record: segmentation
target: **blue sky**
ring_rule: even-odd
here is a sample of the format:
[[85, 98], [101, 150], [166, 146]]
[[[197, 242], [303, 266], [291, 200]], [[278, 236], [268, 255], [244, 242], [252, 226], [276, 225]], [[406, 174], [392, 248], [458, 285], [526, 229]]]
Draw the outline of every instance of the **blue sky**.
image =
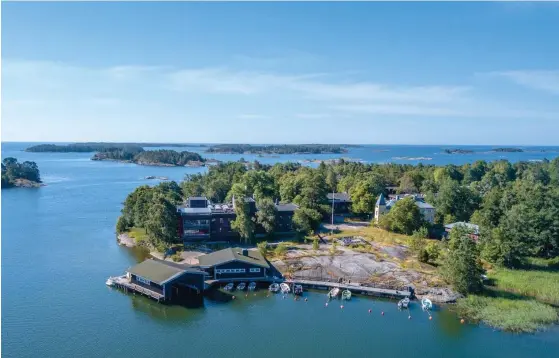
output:
[[2, 3], [2, 141], [142, 141], [187, 142], [431, 144], [516, 144], [559, 145], [559, 4], [502, 3], [99, 3]]

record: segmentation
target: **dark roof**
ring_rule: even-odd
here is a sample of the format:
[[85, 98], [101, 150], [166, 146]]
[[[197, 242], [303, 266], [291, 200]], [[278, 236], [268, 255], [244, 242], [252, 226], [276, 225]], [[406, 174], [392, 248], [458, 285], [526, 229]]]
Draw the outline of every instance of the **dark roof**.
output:
[[386, 205], [386, 202], [383, 194], [381, 193], [378, 198], [376, 204], [377, 205]]
[[349, 194], [344, 192], [345, 193], [328, 193], [327, 196], [328, 200], [332, 200], [333, 199], [336, 201], [350, 202], [351, 200]]
[[291, 203], [288, 203], [284, 204], [276, 204], [275, 206], [277, 211], [286, 212], [291, 212], [297, 210], [299, 207], [296, 205]]
[[214, 252], [209, 254], [203, 255], [198, 258], [201, 266], [214, 266], [233, 261], [240, 261], [251, 264], [267, 268], [271, 267], [269, 265], [262, 255], [258, 250], [248, 250], [248, 255], [246, 256], [242, 254], [242, 248], [235, 247], [237, 248], [229, 248]]
[[445, 228], [451, 230], [455, 227], [458, 226], [463, 226], [467, 228], [467, 229], [471, 231], [476, 235], [480, 234], [479, 233], [479, 226], [475, 224], [463, 222], [457, 222], [445, 225], [444, 226]]
[[175, 278], [177, 278], [188, 272], [195, 273], [204, 274], [204, 272], [189, 266], [176, 264], [161, 260], [148, 259], [128, 269], [127, 272], [144, 278], [150, 281], [161, 285]]
[[211, 213], [211, 209], [207, 207], [203, 208], [197, 208], [183, 207], [179, 209], [182, 213], [189, 214], [209, 214]]
[[188, 200], [206, 200], [207, 202], [207, 198], [204, 196], [195, 196], [193, 197], [188, 197]]

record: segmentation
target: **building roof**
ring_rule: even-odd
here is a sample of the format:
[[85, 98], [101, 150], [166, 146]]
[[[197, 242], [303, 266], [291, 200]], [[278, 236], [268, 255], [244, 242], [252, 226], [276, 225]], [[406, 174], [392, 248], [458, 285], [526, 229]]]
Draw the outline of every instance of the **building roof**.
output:
[[207, 197], [203, 196], [191, 196], [190, 198], [189, 196], [187, 200], [206, 200], [206, 201], [208, 200]]
[[288, 203], [284, 204], [276, 204], [275, 206], [277, 211], [286, 212], [291, 212], [297, 210], [299, 207], [296, 205], [291, 203]]
[[381, 193], [378, 198], [376, 204], [377, 205], [386, 205], [386, 203], [384, 195]]
[[193, 273], [204, 274], [204, 272], [190, 266], [176, 264], [161, 260], [148, 259], [128, 269], [127, 272], [141, 277], [153, 282], [161, 285], [171, 280], [179, 277], [188, 272]]
[[463, 222], [456, 222], [454, 223], [453, 223], [445, 225], [445, 228], [450, 230], [455, 227], [458, 226], [464, 226], [470, 230], [473, 231], [474, 234], [479, 234], [479, 226], [475, 224]]
[[328, 193], [327, 195], [327, 199], [330, 200], [346, 202], [351, 202], [351, 199], [348, 193], [342, 192], [344, 193]]
[[198, 257], [200, 265], [203, 266], [214, 266], [222, 264], [233, 261], [239, 261], [258, 266], [266, 268], [270, 267], [269, 265], [262, 255], [258, 250], [247, 250], [248, 254], [246, 256], [242, 254], [243, 249], [237, 247], [235, 248], [229, 248], [214, 252], [209, 254], [203, 255]]
[[201, 214], [199, 215], [205, 214], [209, 214], [211, 213], [211, 209], [209, 207], [201, 208], [191, 208], [187, 207], [185, 208], [184, 207], [180, 208], [180, 210], [182, 213], [189, 214]]
[[417, 200], [415, 201], [416, 205], [420, 208], [427, 209], [433, 209], [435, 208], [431, 205], [423, 201]]

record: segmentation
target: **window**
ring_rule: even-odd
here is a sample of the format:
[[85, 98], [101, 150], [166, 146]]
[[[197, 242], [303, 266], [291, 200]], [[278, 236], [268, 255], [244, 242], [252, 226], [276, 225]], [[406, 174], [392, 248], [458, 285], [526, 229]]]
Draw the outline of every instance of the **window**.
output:
[[223, 273], [244, 273], [247, 271], [244, 269], [216, 269], [215, 271], [220, 274]]
[[136, 280], [141, 283], [143, 283], [149, 285], [152, 283], [150, 281], [139, 276], [136, 276]]
[[259, 268], [250, 268], [250, 272], [253, 273], [257, 273], [261, 271], [261, 269]]

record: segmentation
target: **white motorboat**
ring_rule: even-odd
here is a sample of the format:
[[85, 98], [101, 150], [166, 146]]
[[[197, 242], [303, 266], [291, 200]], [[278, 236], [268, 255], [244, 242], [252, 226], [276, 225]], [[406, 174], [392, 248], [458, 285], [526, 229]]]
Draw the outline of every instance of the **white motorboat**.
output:
[[111, 277], [109, 277], [106, 282], [106, 285], [109, 286], [113, 286], [114, 284], [114, 279]]
[[232, 283], [228, 283], [224, 288], [224, 290], [228, 291], [232, 291], [234, 288], [234, 284]]
[[280, 287], [278, 283], [272, 283], [269, 287], [269, 291], [274, 293], [279, 291]]
[[249, 291], [253, 291], [256, 290], [256, 286], [257, 286], [256, 282], [250, 282], [249, 286], [248, 284], [248, 289]]
[[335, 298], [339, 295], [340, 291], [340, 289], [336, 287], [335, 287], [329, 291], [328, 296], [330, 298]]
[[299, 284], [295, 284], [294, 287], [294, 294], [297, 295], [302, 295], [303, 293], [303, 286]]
[[432, 308], [432, 304], [431, 300], [427, 299], [428, 298], [423, 298], [421, 301], [422, 309], [424, 310], [428, 310]]
[[409, 298], [406, 297], [398, 302], [398, 307], [399, 309], [408, 308], [409, 302], [410, 302]]
[[280, 288], [281, 292], [285, 294], [290, 293], [290, 289], [289, 285], [285, 283], [281, 283], [280, 286]]
[[345, 300], [350, 300], [352, 295], [351, 291], [350, 291], [346, 289], [347, 290], [342, 291], [342, 299]]
[[246, 287], [246, 283], [242, 282], [237, 285], [237, 290], [244, 290]]

